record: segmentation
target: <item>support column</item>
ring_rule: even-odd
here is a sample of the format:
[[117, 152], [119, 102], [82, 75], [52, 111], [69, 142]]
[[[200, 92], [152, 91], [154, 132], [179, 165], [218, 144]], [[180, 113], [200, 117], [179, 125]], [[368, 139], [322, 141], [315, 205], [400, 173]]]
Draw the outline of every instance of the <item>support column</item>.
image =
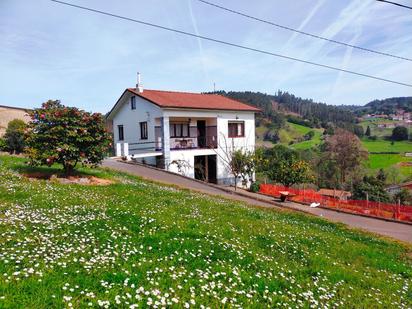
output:
[[116, 155], [117, 157], [121, 157], [121, 152], [122, 154], [121, 150], [122, 146], [121, 143], [116, 143]]
[[170, 130], [169, 117], [162, 117], [161, 120], [161, 124], [162, 144], [162, 150], [164, 162], [164, 167], [167, 171], [168, 170], [170, 162]]
[[123, 143], [124, 151], [124, 156], [128, 158], [129, 160], [128, 156], [129, 158], [129, 147], [128, 143]]

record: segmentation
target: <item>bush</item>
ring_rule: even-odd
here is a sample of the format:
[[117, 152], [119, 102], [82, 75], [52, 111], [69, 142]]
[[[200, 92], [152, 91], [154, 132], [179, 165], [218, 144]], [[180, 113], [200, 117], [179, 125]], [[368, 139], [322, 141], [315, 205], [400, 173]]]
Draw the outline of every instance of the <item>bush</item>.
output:
[[10, 153], [18, 153], [16, 154], [23, 152], [25, 145], [24, 136], [24, 132], [27, 126], [25, 122], [23, 120], [17, 119], [13, 119], [15, 120], [10, 121], [6, 130], [6, 134], [4, 135], [4, 139], [6, 143], [7, 148]]
[[85, 165], [97, 166], [103, 159], [110, 146], [111, 136], [106, 130], [103, 118], [101, 114], [97, 113], [92, 114], [78, 109], [74, 107], [67, 107], [61, 104], [60, 101], [49, 101], [42, 104], [42, 107], [31, 112], [32, 121], [29, 125], [29, 131], [27, 135], [27, 143], [28, 147], [27, 151], [31, 165], [46, 165], [50, 166], [54, 163], [58, 163], [62, 164], [66, 175], [71, 174], [78, 163]]
[[310, 131], [304, 135], [303, 139], [306, 141], [310, 140], [315, 136], [315, 132], [312, 130]]
[[265, 132], [263, 139], [265, 141], [270, 141], [274, 143], [276, 143], [280, 141], [279, 135], [277, 131], [274, 132], [270, 130], [269, 130]]
[[406, 127], [402, 126], [398, 126], [394, 128], [392, 132], [392, 140], [398, 141], [407, 140], [408, 140], [408, 130]]
[[8, 151], [7, 145], [5, 140], [4, 138], [0, 138], [0, 151], [4, 151], [4, 152]]
[[375, 136], [369, 136], [368, 139], [374, 141], [378, 140], [377, 139], [377, 136], [373, 135]]
[[250, 191], [255, 193], [258, 192], [259, 192], [260, 188], [260, 182], [256, 181], [257, 182], [253, 182], [250, 187]]

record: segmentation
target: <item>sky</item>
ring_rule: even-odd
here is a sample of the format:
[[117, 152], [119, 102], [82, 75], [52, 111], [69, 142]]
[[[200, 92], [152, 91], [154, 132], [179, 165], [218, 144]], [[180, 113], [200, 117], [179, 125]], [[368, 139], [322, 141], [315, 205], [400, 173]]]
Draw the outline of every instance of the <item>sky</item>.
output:
[[[47, 0], [0, 0], [0, 105], [33, 108], [50, 99], [60, 99], [64, 105], [79, 107], [86, 110], [105, 113], [111, 109], [126, 87], [135, 87], [137, 71], [141, 72], [143, 88], [151, 89], [197, 92], [213, 91], [215, 82], [216, 90], [274, 93], [279, 90], [288, 91], [298, 96], [333, 105], [348, 104], [363, 105], [372, 100], [398, 96], [412, 96], [412, 88], [388, 83], [222, 45], [61, 5]], [[374, 54], [312, 38], [255, 21], [214, 8], [195, 0], [133, 0], [113, 1], [91, 0], [65, 0], [72, 3], [234, 43], [336, 67], [412, 84], [412, 62]], [[372, 0], [344, 0], [338, 1], [316, 0], [261, 0], [257, 1], [235, 0], [208, 0], [217, 4], [286, 26], [355, 45], [412, 59], [412, 10]], [[411, 0], [396, 0], [407, 5], [412, 5]]]

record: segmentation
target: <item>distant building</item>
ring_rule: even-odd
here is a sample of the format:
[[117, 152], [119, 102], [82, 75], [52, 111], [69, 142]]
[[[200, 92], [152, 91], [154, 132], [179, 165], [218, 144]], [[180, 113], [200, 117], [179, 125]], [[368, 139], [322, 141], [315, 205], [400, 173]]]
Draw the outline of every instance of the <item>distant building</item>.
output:
[[388, 193], [393, 194], [399, 193], [404, 188], [409, 190], [412, 191], [412, 181], [408, 182], [407, 182], [400, 184], [396, 185], [392, 185], [388, 187], [385, 189]]
[[4, 135], [6, 131], [7, 126], [9, 122], [15, 119], [21, 119], [27, 123], [31, 120], [30, 119], [29, 115], [27, 114], [30, 110], [31, 109], [27, 109], [9, 106], [0, 105], [0, 137]]
[[377, 127], [380, 128], [395, 128], [395, 123], [381, 123], [377, 124]]

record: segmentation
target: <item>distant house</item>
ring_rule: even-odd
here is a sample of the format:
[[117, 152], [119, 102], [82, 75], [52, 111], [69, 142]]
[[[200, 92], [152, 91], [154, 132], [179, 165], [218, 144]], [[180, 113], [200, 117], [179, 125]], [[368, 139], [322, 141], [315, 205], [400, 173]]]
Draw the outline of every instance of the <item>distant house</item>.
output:
[[4, 135], [6, 131], [7, 126], [10, 121], [16, 119], [20, 119], [26, 122], [26, 123], [30, 121], [30, 118], [28, 114], [29, 109], [20, 108], [16, 107], [1, 105], [0, 106], [0, 137]]
[[412, 181], [408, 182], [406, 182], [401, 184], [393, 185], [390, 186], [386, 188], [386, 191], [392, 195], [398, 193], [403, 189], [407, 189], [411, 191], [412, 191]]
[[341, 200], [346, 200], [352, 196], [351, 192], [341, 190], [329, 189], [320, 189], [318, 192], [320, 195], [328, 197], [332, 197]]
[[133, 159], [193, 178], [210, 182], [227, 184], [233, 182], [233, 177], [227, 167], [227, 155], [235, 149], [255, 150], [255, 113], [261, 112], [259, 109], [220, 95], [143, 89], [139, 76], [136, 88], [127, 88], [122, 94], [112, 109], [107, 115], [107, 119], [113, 128], [114, 140], [116, 147], [116, 155]]
[[377, 127], [380, 128], [395, 128], [395, 123], [381, 123], [377, 124]]

